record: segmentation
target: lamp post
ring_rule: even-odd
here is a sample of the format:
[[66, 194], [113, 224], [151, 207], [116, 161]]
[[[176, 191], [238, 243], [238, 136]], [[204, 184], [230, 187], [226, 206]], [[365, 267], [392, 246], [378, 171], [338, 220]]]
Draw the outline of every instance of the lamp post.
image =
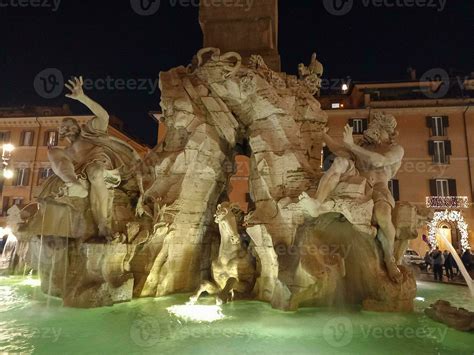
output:
[[4, 180], [8, 180], [13, 178], [14, 174], [12, 170], [8, 168], [11, 159], [12, 153], [13, 152], [15, 148], [12, 144], [8, 143], [9, 144], [3, 144], [2, 149], [2, 163], [0, 167], [0, 194], [1, 196], [3, 192]]

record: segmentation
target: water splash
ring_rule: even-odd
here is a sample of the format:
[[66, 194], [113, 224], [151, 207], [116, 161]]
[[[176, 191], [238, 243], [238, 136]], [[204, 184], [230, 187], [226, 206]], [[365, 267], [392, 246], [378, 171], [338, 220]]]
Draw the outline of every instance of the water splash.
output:
[[445, 233], [447, 233], [445, 230], [441, 229], [439, 234], [444, 242], [448, 247], [448, 248], [457, 264], [459, 269], [461, 272], [469, 288], [472, 297], [474, 298], [474, 282], [470, 275], [461, 259], [451, 243], [448, 239]]
[[186, 321], [198, 322], [199, 323], [204, 322], [211, 323], [226, 318], [222, 311], [221, 306], [217, 305], [195, 305], [188, 304], [184, 305], [178, 305], [172, 306], [167, 308], [167, 311], [171, 314]]

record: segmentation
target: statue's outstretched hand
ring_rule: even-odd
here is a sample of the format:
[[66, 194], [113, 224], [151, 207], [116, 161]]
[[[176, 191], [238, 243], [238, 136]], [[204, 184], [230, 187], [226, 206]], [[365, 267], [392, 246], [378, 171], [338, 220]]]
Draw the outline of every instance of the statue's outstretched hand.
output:
[[347, 124], [344, 129], [343, 138], [343, 142], [347, 145], [349, 146], [354, 145], [353, 131], [353, 127], [352, 127], [348, 124]]
[[83, 87], [83, 79], [81, 75], [79, 78], [75, 77], [73, 77], [73, 79], [67, 81], [69, 82], [64, 85], [72, 92], [70, 94], [66, 94], [66, 97], [76, 100], [80, 100], [81, 98], [85, 96], [83, 90], [82, 85]]

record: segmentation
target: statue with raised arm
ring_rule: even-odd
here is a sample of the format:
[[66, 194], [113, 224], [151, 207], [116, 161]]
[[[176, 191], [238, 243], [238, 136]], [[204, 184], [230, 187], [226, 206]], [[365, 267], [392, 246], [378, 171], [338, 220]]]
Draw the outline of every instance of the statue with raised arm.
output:
[[358, 145], [354, 142], [352, 126], [346, 125], [343, 137], [343, 144], [336, 143], [326, 132], [323, 137], [328, 147], [337, 157], [331, 167], [321, 179], [315, 197], [311, 198], [304, 192], [300, 197], [301, 205], [311, 216], [317, 218], [320, 214], [328, 212], [325, 202], [344, 177], [358, 175], [365, 179], [374, 204], [373, 219], [378, 229], [377, 236], [381, 244], [384, 255], [384, 261], [390, 278], [395, 282], [400, 282], [401, 276], [394, 257], [394, 245], [396, 234], [396, 230], [392, 220], [392, 211], [395, 206], [395, 201], [388, 187], [388, 183], [396, 174], [401, 166], [401, 162], [404, 155], [404, 149], [395, 142], [397, 122], [393, 115], [376, 114], [365, 133], [362, 140]]
[[54, 172], [63, 184], [59, 183], [57, 178], [48, 182], [44, 187], [40, 197], [50, 197], [52, 192], [55, 196], [57, 201], [64, 201], [71, 198], [89, 198], [91, 212], [98, 229], [99, 236], [109, 238], [111, 233], [109, 189], [118, 187], [122, 182], [132, 178], [134, 171], [140, 159], [134, 149], [124, 142], [108, 135], [109, 115], [105, 109], [86, 95], [83, 91], [83, 79], [75, 77], [65, 85], [71, 91], [66, 96], [82, 103], [90, 109], [95, 116], [81, 127], [74, 118], [65, 118], [59, 129], [60, 138], [66, 140], [69, 145], [65, 148], [49, 148], [48, 155]]

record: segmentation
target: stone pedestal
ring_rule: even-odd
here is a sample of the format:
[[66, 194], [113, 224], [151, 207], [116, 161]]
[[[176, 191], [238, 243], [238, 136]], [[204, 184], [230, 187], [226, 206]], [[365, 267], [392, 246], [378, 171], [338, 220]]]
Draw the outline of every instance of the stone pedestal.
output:
[[231, 0], [229, 1], [201, 1], [200, 10], [200, 23], [202, 28], [204, 40], [204, 47], [214, 47], [219, 48], [224, 52], [235, 51], [242, 55], [245, 64], [251, 55], [258, 54], [262, 56], [269, 67], [279, 73], [281, 67], [280, 58], [278, 51], [278, 4], [277, 0]]

